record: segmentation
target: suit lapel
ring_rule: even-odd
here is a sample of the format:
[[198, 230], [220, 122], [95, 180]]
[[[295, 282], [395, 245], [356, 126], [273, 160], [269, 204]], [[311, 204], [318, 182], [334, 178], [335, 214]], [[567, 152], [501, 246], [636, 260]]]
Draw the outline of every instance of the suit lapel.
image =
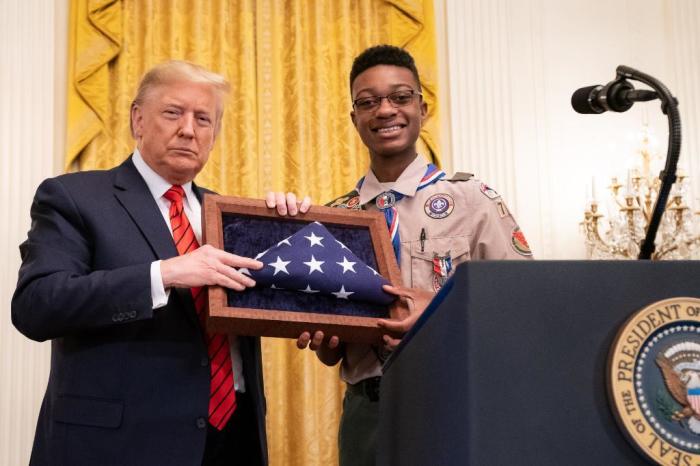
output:
[[193, 181], [192, 185], [192, 189], [195, 195], [202, 206], [202, 212], [204, 211], [203, 204], [203, 195], [206, 194], [215, 194], [214, 192], [205, 188], [197, 186]]
[[[147, 241], [157, 258], [163, 260], [177, 256], [178, 252], [173, 241], [172, 236], [156, 203], [148, 187], [129, 157], [123, 164], [116, 168], [114, 185], [116, 198], [128, 213]], [[182, 309], [192, 324], [199, 327], [199, 320], [196, 314], [190, 290], [177, 288], [171, 290], [184, 305]]]
[[151, 247], [157, 259], [167, 259], [178, 255], [172, 237], [160, 211], [145, 182], [129, 157], [125, 162], [116, 169], [114, 186], [116, 198], [129, 214]]

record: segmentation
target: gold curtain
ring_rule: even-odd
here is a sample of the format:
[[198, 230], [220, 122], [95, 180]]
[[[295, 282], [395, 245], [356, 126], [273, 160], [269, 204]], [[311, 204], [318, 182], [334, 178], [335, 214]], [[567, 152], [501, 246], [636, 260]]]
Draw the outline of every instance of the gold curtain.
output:
[[[318, 204], [350, 190], [369, 165], [367, 154], [351, 123], [349, 113], [351, 109], [348, 77], [353, 58], [368, 46], [386, 42], [407, 48], [417, 60], [430, 116], [421, 134], [420, 151], [438, 163], [437, 65], [432, 0], [72, 0], [70, 17], [68, 111], [66, 169], [110, 168], [124, 160], [135, 146], [129, 131], [129, 106], [140, 76], [154, 64], [169, 59], [186, 59], [223, 74], [233, 84], [220, 136], [207, 165], [196, 181], [223, 194], [260, 198], [270, 189], [311, 195]], [[343, 391], [336, 368], [324, 367], [310, 351], [298, 351], [290, 340], [263, 339], [263, 355], [268, 408], [268, 434], [271, 465], [325, 465], [337, 463], [336, 438]]]

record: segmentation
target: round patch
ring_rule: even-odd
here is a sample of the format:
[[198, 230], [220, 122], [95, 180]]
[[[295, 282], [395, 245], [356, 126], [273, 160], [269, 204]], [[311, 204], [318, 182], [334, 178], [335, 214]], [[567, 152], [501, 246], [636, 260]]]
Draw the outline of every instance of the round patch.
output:
[[431, 196], [424, 205], [424, 210], [427, 215], [432, 218], [439, 219], [445, 218], [451, 214], [454, 208], [454, 200], [450, 195], [443, 193], [439, 193]]
[[526, 256], [531, 256], [532, 252], [528, 243], [523, 233], [517, 225], [513, 230], [511, 239], [513, 248], [517, 253]]
[[353, 197], [346, 202], [346, 208], [351, 209], [352, 209], [356, 208], [359, 204], [360, 197], [358, 196], [354, 196], [356, 197]]
[[378, 195], [375, 201], [376, 206], [381, 210], [384, 210], [391, 207], [395, 204], [395, 196], [393, 192], [388, 191]]
[[653, 303], [634, 314], [621, 328], [610, 350], [607, 373], [610, 403], [619, 425], [636, 448], [660, 464], [674, 464], [671, 459], [678, 458], [678, 464], [700, 464], [700, 299], [677, 297]]
[[487, 197], [492, 200], [497, 198], [501, 196], [493, 189], [484, 183], [481, 183], [480, 187], [480, 191]]

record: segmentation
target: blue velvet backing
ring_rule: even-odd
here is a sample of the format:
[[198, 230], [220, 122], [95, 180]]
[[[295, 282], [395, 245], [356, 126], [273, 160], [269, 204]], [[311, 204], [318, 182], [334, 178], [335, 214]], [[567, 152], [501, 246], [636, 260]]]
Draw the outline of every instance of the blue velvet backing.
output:
[[[228, 291], [228, 306], [261, 309], [269, 309], [327, 314], [383, 318], [389, 315], [388, 306], [341, 300], [331, 296], [305, 294], [300, 292], [256, 287], [242, 292]], [[253, 257], [306, 226], [308, 222], [287, 219], [280, 221], [268, 218], [223, 214], [222, 218], [224, 242], [224, 250], [242, 256]], [[324, 224], [334, 237], [346, 245], [355, 255], [372, 268], [377, 269], [377, 265], [368, 228], [352, 227], [342, 225]]]

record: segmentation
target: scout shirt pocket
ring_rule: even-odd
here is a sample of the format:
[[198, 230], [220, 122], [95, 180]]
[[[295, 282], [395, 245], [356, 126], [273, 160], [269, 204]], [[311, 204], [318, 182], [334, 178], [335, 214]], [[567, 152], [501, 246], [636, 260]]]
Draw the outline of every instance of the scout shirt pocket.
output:
[[415, 288], [438, 291], [442, 286], [449, 276], [453, 274], [457, 265], [471, 259], [468, 235], [463, 236], [443, 237], [412, 241], [410, 246], [411, 264], [411, 287]]

